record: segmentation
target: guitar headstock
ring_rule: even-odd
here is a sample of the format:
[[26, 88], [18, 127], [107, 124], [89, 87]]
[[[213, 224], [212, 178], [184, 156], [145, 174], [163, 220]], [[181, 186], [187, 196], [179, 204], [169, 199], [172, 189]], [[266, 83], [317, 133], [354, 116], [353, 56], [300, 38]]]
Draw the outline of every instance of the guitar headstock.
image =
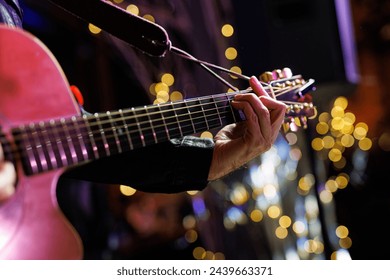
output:
[[295, 131], [300, 127], [307, 128], [307, 119], [315, 118], [317, 114], [316, 108], [312, 102], [312, 97], [310, 93], [315, 90], [314, 81], [313, 79], [306, 80], [300, 75], [293, 75], [291, 70], [288, 68], [283, 68], [282, 70], [278, 69], [271, 71], [264, 72], [259, 78], [267, 92], [276, 99], [285, 103], [287, 107], [283, 129], [285, 133], [290, 130]]

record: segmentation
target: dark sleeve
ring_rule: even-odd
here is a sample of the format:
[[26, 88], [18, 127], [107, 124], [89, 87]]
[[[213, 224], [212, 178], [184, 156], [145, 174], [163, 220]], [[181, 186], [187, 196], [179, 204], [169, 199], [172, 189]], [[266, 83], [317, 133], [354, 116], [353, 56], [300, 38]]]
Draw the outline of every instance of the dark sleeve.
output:
[[166, 142], [134, 150], [123, 154], [97, 160], [68, 170], [63, 176], [95, 182], [113, 184], [124, 184], [145, 192], [168, 193], [175, 193], [190, 190], [202, 190], [208, 185], [208, 174], [211, 163], [214, 145], [213, 140], [190, 136], [180, 139], [176, 139]]
[[18, 0], [0, 0], [0, 23], [3, 23], [8, 25], [22, 28], [22, 11], [19, 4]]

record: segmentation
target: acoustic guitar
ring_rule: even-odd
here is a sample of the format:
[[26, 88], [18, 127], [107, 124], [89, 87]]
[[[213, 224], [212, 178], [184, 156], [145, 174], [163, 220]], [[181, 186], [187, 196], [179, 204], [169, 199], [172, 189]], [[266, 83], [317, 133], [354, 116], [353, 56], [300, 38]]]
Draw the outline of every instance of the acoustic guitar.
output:
[[[87, 115], [83, 115], [71, 91], [70, 86], [58, 62], [44, 44], [31, 34], [23, 30], [0, 26], [0, 142], [4, 150], [5, 159], [15, 163], [18, 177], [15, 194], [0, 206], [0, 259], [83, 259], [83, 247], [79, 235], [61, 211], [56, 196], [56, 185], [59, 177], [67, 167], [136, 149], [171, 139], [197, 133], [244, 120], [245, 116], [231, 107], [230, 102], [237, 92], [247, 92], [251, 90], [224, 93], [167, 103]], [[313, 116], [316, 111], [312, 103], [304, 101], [307, 94], [312, 88], [313, 80], [306, 80], [299, 76], [283, 77], [268, 82], [266, 89], [290, 106], [285, 121]]]

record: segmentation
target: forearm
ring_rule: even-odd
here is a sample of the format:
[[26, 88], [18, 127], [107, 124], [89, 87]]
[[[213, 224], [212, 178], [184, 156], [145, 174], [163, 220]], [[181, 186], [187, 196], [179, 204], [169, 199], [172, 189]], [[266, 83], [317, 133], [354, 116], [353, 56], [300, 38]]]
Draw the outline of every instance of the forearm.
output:
[[124, 184], [145, 192], [173, 193], [190, 190], [202, 190], [208, 185], [208, 176], [212, 158], [214, 144], [211, 139], [203, 139], [195, 137], [185, 137], [182, 139], [176, 139], [163, 143], [139, 149], [123, 154], [97, 160], [81, 166], [69, 170], [63, 175], [68, 177], [102, 183], [115, 184]]

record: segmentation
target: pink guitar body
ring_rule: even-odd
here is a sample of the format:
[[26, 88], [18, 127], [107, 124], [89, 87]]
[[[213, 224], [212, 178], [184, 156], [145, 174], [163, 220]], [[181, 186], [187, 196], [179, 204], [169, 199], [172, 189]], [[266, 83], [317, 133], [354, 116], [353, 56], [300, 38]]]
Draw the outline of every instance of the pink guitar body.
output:
[[[0, 128], [11, 140], [10, 129], [19, 125], [48, 120], [54, 118], [68, 117], [81, 114], [79, 108], [70, 91], [68, 82], [62, 70], [56, 60], [47, 48], [38, 40], [27, 32], [0, 26]], [[18, 180], [15, 194], [11, 199], [0, 205], [0, 259], [81, 259], [84, 254], [80, 237], [61, 211], [57, 203], [56, 192], [57, 181], [63, 170], [59, 169], [30, 176], [25, 175], [19, 161], [17, 167]]]

